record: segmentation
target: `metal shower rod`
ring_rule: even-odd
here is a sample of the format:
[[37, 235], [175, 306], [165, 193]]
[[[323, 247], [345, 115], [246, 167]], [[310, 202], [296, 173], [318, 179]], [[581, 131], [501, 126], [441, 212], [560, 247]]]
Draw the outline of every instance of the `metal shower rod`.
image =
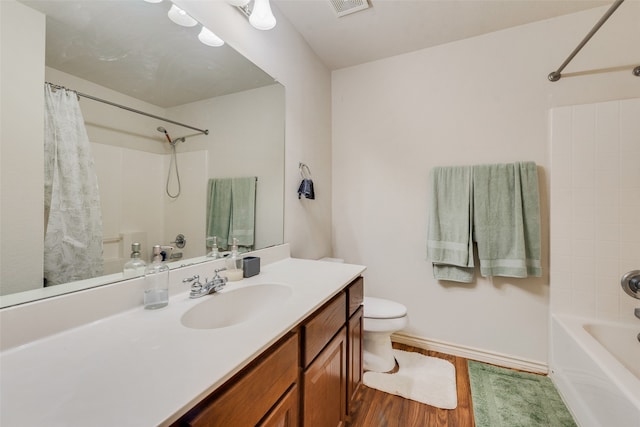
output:
[[[548, 75], [548, 79], [552, 82], [560, 80], [562, 71], [600, 28], [615, 11], [623, 2], [625, 0], [616, 0], [607, 11], [583, 39], [557, 70], [552, 72]], [[640, 77], [640, 66], [633, 68], [633, 74]]]
[[[95, 101], [100, 102], [119, 108], [132, 112], [146, 116], [169, 123], [194, 130], [206, 135], [210, 134], [208, 129], [201, 129], [188, 125], [169, 119], [165, 118], [116, 103], [86, 94], [73, 90], [71, 90], [75, 93], [80, 97], [87, 98]], [[53, 83], [45, 82], [55, 88], [69, 90], [68, 88]]]

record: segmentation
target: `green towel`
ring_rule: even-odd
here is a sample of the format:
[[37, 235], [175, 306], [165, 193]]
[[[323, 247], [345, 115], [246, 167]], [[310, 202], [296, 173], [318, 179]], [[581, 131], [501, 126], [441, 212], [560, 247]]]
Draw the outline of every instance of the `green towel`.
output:
[[218, 247], [223, 250], [228, 250], [234, 238], [238, 238], [238, 245], [246, 250], [253, 248], [255, 231], [255, 211], [256, 177], [244, 177], [240, 178], [214, 178], [209, 180], [208, 187], [207, 210], [206, 216], [207, 220], [207, 236], [218, 236]]
[[239, 246], [249, 249], [253, 249], [254, 241], [255, 217], [256, 179], [256, 177], [245, 177], [241, 178], [232, 178], [232, 200], [231, 223], [230, 233], [232, 238], [237, 238]]
[[433, 274], [436, 279], [469, 283], [473, 281], [474, 269], [472, 231], [472, 172], [471, 167], [437, 167], [431, 170], [431, 197], [428, 230], [427, 254], [433, 265]]
[[473, 166], [473, 225], [474, 239], [477, 243], [481, 276], [489, 276], [525, 277], [542, 275], [541, 262], [540, 223], [538, 183], [536, 165], [532, 162], [509, 164], [483, 165]]

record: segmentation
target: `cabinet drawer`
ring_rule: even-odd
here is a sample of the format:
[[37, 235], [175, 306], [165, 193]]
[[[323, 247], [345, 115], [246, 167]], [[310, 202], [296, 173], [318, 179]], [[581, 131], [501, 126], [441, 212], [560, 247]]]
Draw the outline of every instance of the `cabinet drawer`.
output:
[[348, 305], [349, 310], [348, 317], [352, 316], [363, 303], [364, 289], [364, 281], [362, 277], [359, 277], [351, 283], [347, 289]]
[[303, 326], [304, 333], [303, 360], [303, 367], [307, 367], [311, 362], [329, 342], [332, 338], [346, 323], [346, 294], [342, 292], [308, 321]]
[[188, 415], [187, 426], [254, 426], [263, 418], [281, 397], [297, 379], [298, 371], [298, 335], [294, 334], [279, 345], [275, 349], [237, 378], [232, 379], [232, 385], [218, 396], [201, 407], [197, 407], [193, 414]]

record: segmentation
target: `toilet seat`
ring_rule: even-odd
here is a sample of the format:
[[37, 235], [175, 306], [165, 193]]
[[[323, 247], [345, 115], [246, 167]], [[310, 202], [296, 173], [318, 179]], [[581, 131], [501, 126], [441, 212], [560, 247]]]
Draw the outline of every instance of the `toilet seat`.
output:
[[373, 319], [396, 319], [401, 318], [407, 315], [407, 308], [403, 305], [394, 301], [392, 301], [380, 298], [370, 297], [364, 297], [364, 310], [363, 317]]

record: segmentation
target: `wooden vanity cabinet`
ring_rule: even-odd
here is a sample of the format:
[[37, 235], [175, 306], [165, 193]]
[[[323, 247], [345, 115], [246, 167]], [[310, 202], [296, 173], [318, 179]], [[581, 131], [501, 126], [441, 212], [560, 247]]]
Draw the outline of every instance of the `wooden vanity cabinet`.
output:
[[[224, 385], [193, 408], [174, 425], [181, 426], [206, 427], [254, 426], [258, 425], [271, 426], [297, 426], [298, 395], [295, 385], [298, 379], [298, 354], [299, 342], [297, 333], [290, 333], [287, 337], [270, 348], [255, 361]], [[278, 424], [282, 420], [291, 420], [290, 424]]]
[[302, 348], [303, 374], [302, 425], [309, 427], [342, 427], [346, 421], [347, 371], [347, 337], [346, 330], [347, 300], [346, 292], [342, 292], [302, 324], [303, 344]]
[[303, 427], [337, 427], [345, 425], [353, 408], [354, 398], [358, 387], [362, 380], [363, 370], [362, 357], [363, 311], [362, 306], [364, 290], [364, 280], [360, 277], [347, 286], [344, 291], [323, 307], [304, 323], [301, 329], [303, 336], [303, 383], [302, 422]]
[[288, 334], [178, 420], [173, 426], [214, 427], [299, 427], [344, 427], [349, 418], [354, 395], [362, 379], [362, 324], [363, 278], [358, 278], [297, 326]]
[[364, 282], [362, 276], [352, 282], [346, 290], [348, 304], [347, 325], [347, 392], [346, 413], [348, 421], [354, 409], [356, 393], [359, 386], [362, 382], [363, 374], [363, 312]]

